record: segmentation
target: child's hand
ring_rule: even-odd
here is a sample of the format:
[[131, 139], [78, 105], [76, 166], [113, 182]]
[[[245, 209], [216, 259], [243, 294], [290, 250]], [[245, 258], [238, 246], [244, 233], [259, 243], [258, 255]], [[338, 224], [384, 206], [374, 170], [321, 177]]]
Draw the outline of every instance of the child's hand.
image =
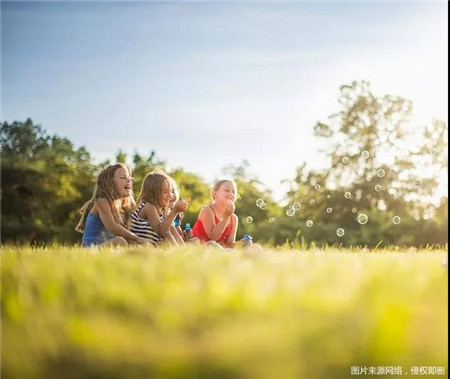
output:
[[174, 205], [173, 210], [176, 213], [178, 213], [186, 211], [188, 206], [188, 202], [185, 200], [180, 200]]
[[138, 244], [146, 244], [150, 242], [147, 239], [137, 236], [136, 240], [134, 241]]
[[224, 216], [230, 216], [234, 213], [235, 209], [234, 203], [230, 201], [227, 205], [224, 212]]

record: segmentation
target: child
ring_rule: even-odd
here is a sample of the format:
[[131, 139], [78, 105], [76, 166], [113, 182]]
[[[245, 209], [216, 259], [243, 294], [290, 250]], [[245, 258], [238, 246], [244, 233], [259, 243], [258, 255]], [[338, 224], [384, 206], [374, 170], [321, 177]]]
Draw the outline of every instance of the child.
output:
[[[184, 213], [180, 211], [175, 218], [173, 225], [171, 229], [173, 235], [176, 236], [177, 242], [182, 245], [185, 245], [185, 242], [192, 243], [200, 243], [200, 240], [192, 235], [192, 233], [188, 233], [182, 230], [181, 225], [182, 221], [184, 217]], [[180, 190], [176, 182], [172, 179], [172, 191], [173, 197], [169, 205], [169, 209], [172, 209], [174, 205], [180, 198]], [[181, 241], [177, 240], [178, 236], [180, 236]], [[189, 201], [190, 197], [185, 200]]]
[[174, 180], [162, 171], [155, 171], [148, 174], [144, 179], [138, 201], [138, 207], [133, 213], [131, 217], [132, 222], [131, 227], [131, 231], [137, 235], [146, 239], [153, 244], [161, 243], [164, 239], [177, 247], [180, 243], [179, 236], [174, 235], [173, 223], [178, 213], [185, 211], [187, 208], [187, 201], [183, 200], [178, 201], [174, 204], [172, 209], [170, 209], [170, 203], [173, 198], [172, 181]]
[[120, 163], [118, 164], [110, 165], [101, 171], [98, 177], [92, 198], [84, 204], [80, 211], [82, 216], [76, 228], [77, 231], [83, 233], [82, 240], [82, 246], [101, 245], [127, 245], [129, 240], [138, 243], [145, 243], [146, 241], [128, 230], [130, 218], [131, 210], [134, 206], [134, 201], [132, 191], [132, 180], [130, 172], [126, 166]]
[[231, 180], [219, 180], [214, 186], [211, 195], [213, 203], [201, 209], [197, 220], [192, 230], [195, 237], [199, 238], [202, 242], [217, 246], [230, 248], [234, 248], [238, 223], [238, 218], [234, 213], [235, 209], [234, 202], [237, 196], [237, 187], [235, 182]]

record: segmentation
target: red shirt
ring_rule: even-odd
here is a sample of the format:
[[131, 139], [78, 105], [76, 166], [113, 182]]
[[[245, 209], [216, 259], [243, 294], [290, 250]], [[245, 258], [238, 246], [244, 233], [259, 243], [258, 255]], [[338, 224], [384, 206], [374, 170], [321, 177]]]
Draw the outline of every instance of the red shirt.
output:
[[[203, 244], [204, 243], [207, 242], [211, 240], [205, 231], [202, 221], [198, 218], [192, 229], [193, 235], [195, 237], [199, 238]], [[232, 228], [232, 222], [229, 222], [229, 223], [224, 230], [222, 234], [216, 242], [222, 245], [226, 245], [226, 240], [230, 233]], [[220, 221], [216, 215], [213, 208], [210, 205], [210, 207], [214, 214], [214, 224], [217, 225]]]

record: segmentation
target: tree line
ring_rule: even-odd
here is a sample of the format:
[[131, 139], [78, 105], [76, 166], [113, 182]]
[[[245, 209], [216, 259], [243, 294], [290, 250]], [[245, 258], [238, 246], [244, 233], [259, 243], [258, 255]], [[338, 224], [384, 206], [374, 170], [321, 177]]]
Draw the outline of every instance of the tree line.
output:
[[[339, 100], [340, 110], [314, 126], [314, 136], [324, 141], [324, 151], [329, 163], [327, 169], [313, 170], [305, 164], [298, 167], [294, 178], [285, 180], [289, 187], [283, 205], [276, 203], [270, 193], [258, 179], [248, 174], [248, 162], [224, 168], [224, 174], [236, 180], [241, 197], [236, 204], [236, 213], [240, 219], [238, 238], [250, 233], [256, 241], [264, 244], [298, 246], [323, 245], [356, 245], [373, 247], [383, 245], [425, 246], [429, 244], [448, 244], [448, 196], [435, 197], [440, 183], [446, 183], [448, 163], [447, 149], [448, 141], [447, 122], [435, 119], [428, 125], [416, 125], [412, 123], [413, 106], [412, 101], [393, 95], [377, 96], [371, 91], [369, 82], [360, 81], [341, 86]], [[69, 139], [50, 135], [39, 125], [30, 120], [1, 123], [1, 243], [42, 244], [53, 242], [64, 244], [80, 243], [81, 237], [74, 229], [79, 217], [79, 209], [92, 194], [97, 173], [110, 161], [95, 164], [90, 154], [84, 147], [76, 148]], [[153, 169], [160, 168], [168, 172], [178, 183], [183, 194], [192, 198], [184, 220], [193, 224], [202, 205], [210, 202], [210, 183], [182, 168], [167, 171], [166, 162], [159, 159], [153, 150], [146, 157], [137, 153], [130, 157], [119, 150], [115, 161], [129, 164], [133, 172], [135, 195], [139, 191], [144, 176]]]

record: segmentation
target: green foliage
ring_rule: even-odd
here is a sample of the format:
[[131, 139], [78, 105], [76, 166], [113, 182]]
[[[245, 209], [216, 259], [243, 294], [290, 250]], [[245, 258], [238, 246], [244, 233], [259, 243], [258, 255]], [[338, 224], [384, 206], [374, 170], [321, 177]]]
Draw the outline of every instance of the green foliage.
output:
[[380, 253], [341, 249], [302, 251], [288, 250], [255, 252], [247, 251], [224, 252], [197, 247], [170, 251], [148, 247], [98, 250], [55, 247], [43, 249], [21, 249], [7, 246], [2, 249], [1, 282], [2, 378], [57, 378], [61, 377], [88, 378], [212, 377], [303, 378], [349, 378], [351, 366], [400, 366], [407, 372], [414, 366], [448, 366], [448, 296], [447, 273], [440, 263], [446, 255], [444, 250], [422, 250], [416, 251], [380, 249]]
[[[329, 167], [323, 170], [310, 170], [306, 163], [298, 167], [294, 178], [285, 180], [289, 185], [284, 207], [273, 201], [271, 192], [250, 172], [248, 162], [224, 168], [224, 175], [237, 181], [240, 197], [236, 202], [236, 213], [239, 218], [238, 238], [250, 233], [255, 241], [277, 245], [300, 246], [315, 245], [356, 245], [373, 247], [380, 243], [419, 246], [430, 244], [445, 245], [448, 241], [448, 198], [444, 197], [436, 204], [436, 191], [448, 167], [447, 145], [448, 141], [447, 123], [440, 120], [433, 120], [429, 125], [417, 126], [411, 122], [412, 104], [409, 100], [390, 95], [378, 96], [372, 93], [369, 83], [362, 81], [342, 86], [339, 98], [340, 110], [330, 116], [326, 122], [319, 121], [314, 128], [316, 136], [326, 142]], [[96, 173], [110, 161], [95, 166], [85, 148], [76, 149], [68, 139], [50, 136], [40, 127], [28, 120], [24, 122], [3, 123], [1, 127], [2, 160], [1, 164], [2, 190], [2, 241], [25, 242], [36, 239], [41, 242], [57, 241], [65, 243], [79, 241], [81, 236], [73, 230], [78, 218], [78, 210], [92, 195]], [[196, 175], [177, 168], [167, 173], [174, 177], [181, 189], [181, 196], [192, 198], [183, 222], [194, 224], [201, 206], [210, 203], [211, 183], [206, 183]], [[153, 149], [146, 158], [135, 152], [130, 163], [125, 152], [118, 150], [115, 161], [128, 163], [133, 172], [135, 198], [139, 194], [143, 179], [148, 172], [159, 168], [167, 171], [166, 162], [159, 159]], [[287, 205], [301, 204], [301, 208], [291, 217], [286, 216]], [[370, 217], [367, 224], [358, 224], [357, 217], [362, 213]], [[266, 205], [264, 209], [256, 206], [256, 199], [263, 199]], [[396, 225], [391, 221], [395, 215], [401, 217], [401, 223]], [[345, 235], [340, 237], [335, 233], [338, 228], [345, 229]], [[308, 219], [314, 222], [312, 227], [305, 226]], [[343, 195], [347, 192], [351, 193], [349, 199]], [[369, 155], [363, 159], [362, 152]], [[249, 215], [253, 221], [247, 222]]]
[[72, 242], [79, 240], [79, 235], [74, 230], [74, 224], [78, 216], [77, 211], [89, 197], [93, 190], [95, 166], [91, 165], [89, 153], [83, 148], [75, 149], [69, 140], [55, 136], [50, 137], [38, 126], [33, 125], [32, 121], [28, 119], [25, 123], [15, 122], [11, 124], [2, 123], [1, 130], [2, 157], [1, 164], [2, 192], [2, 216], [1, 235], [2, 241], [24, 242], [38, 238], [42, 241], [49, 241], [54, 240]]

